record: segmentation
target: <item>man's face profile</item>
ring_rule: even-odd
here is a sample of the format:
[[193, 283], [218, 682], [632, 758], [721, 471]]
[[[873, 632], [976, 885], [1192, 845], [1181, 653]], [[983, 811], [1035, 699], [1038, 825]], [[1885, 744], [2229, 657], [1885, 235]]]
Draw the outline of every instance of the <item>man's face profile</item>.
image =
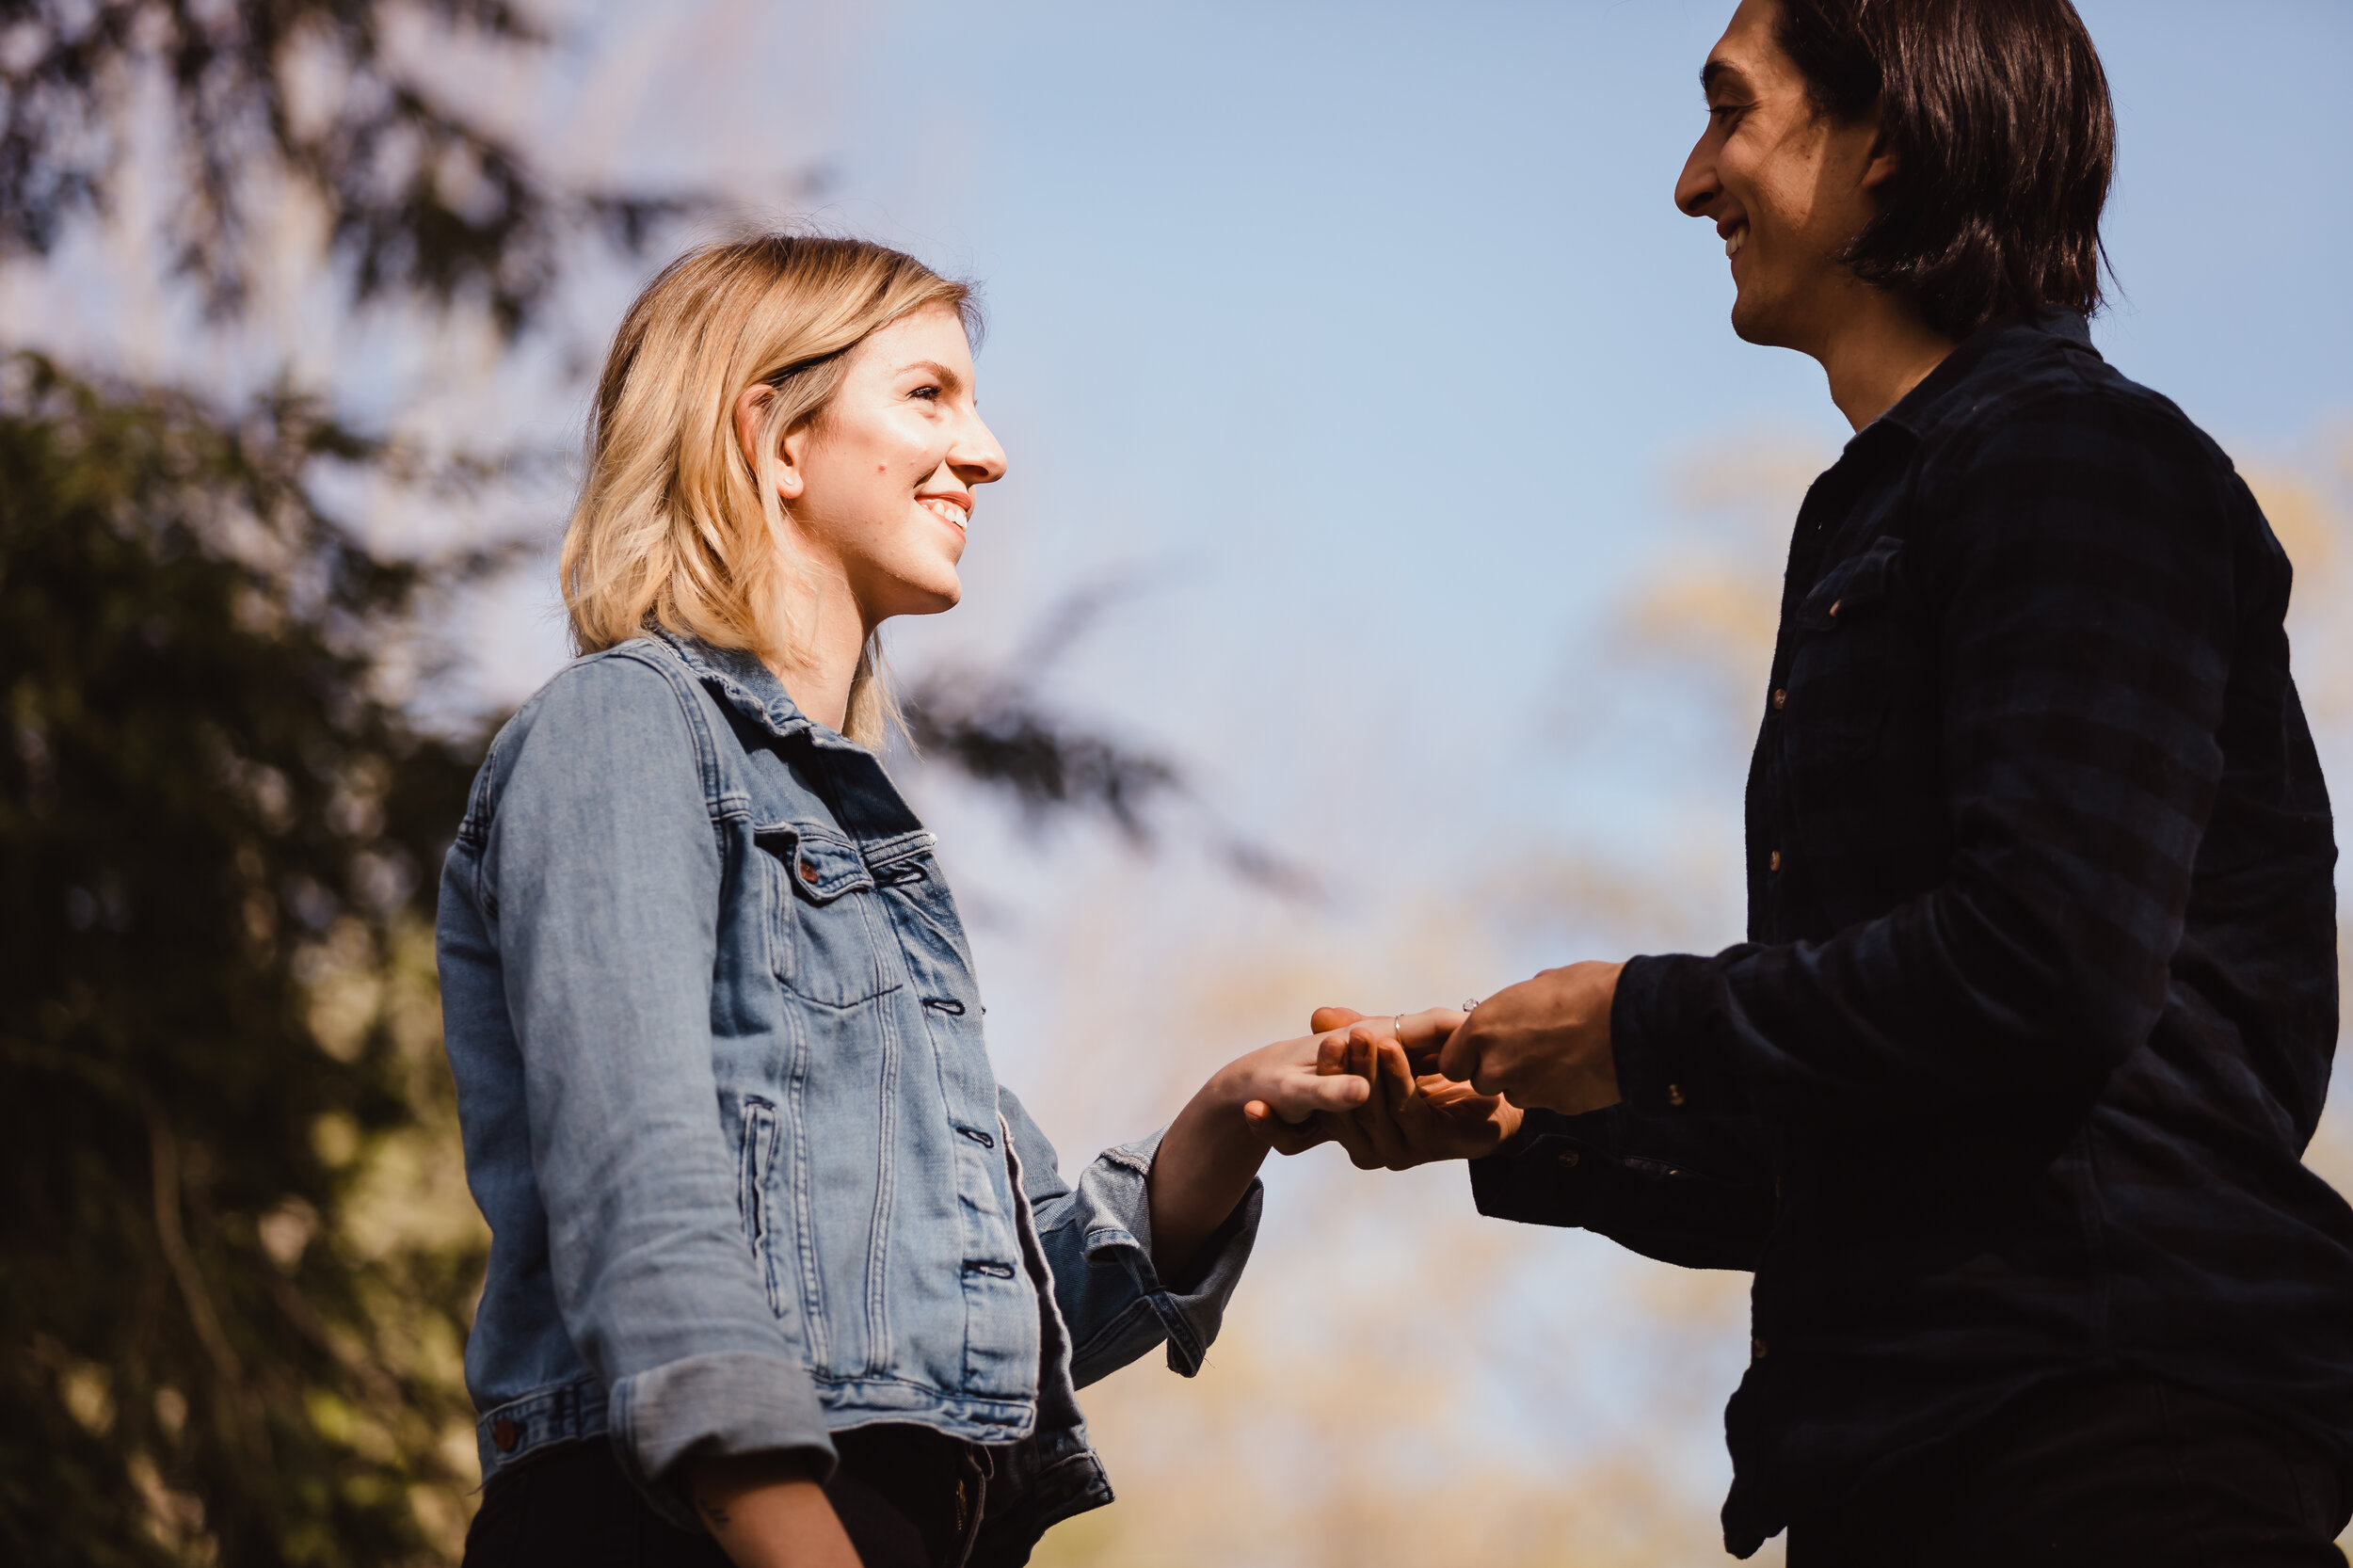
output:
[[1855, 283], [1839, 259], [1872, 214], [1870, 188], [1893, 171], [1893, 159], [1873, 157], [1877, 126], [1870, 118], [1844, 125], [1817, 114], [1804, 77], [1777, 40], [1779, 0], [1743, 0], [1702, 71], [1709, 123], [1690, 154], [1674, 192], [1679, 210], [1713, 222], [1725, 246], [1737, 291], [1731, 320], [1737, 335], [1750, 343], [1804, 350], [1820, 342], [1836, 316], [1838, 296]]

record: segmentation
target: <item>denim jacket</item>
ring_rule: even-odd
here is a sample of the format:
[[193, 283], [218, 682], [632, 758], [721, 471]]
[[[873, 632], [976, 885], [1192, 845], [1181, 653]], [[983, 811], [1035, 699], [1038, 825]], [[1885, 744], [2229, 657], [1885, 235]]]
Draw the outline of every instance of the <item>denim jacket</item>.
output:
[[469, 1182], [493, 1233], [488, 1276], [465, 1358], [486, 1480], [553, 1444], [604, 1435], [656, 1508], [691, 1528], [670, 1472], [684, 1457], [797, 1449], [829, 1474], [832, 1431], [899, 1420], [998, 1448], [979, 1561], [1019, 1561], [1047, 1525], [1111, 1499], [1073, 1393], [1165, 1340], [1174, 1370], [1196, 1371], [1250, 1249], [1261, 1201], [1257, 1185], [1179, 1282], [1160, 1279], [1151, 1261], [1145, 1181], [1158, 1136], [1107, 1151], [1066, 1184], [1051, 1146], [991, 1071], [967, 938], [925, 832], [872, 753], [798, 713], [775, 676], [751, 656], [666, 635], [640, 638], [575, 662], [525, 704], [492, 744], [444, 870], [438, 932], [447, 1047], [456, 1082]]

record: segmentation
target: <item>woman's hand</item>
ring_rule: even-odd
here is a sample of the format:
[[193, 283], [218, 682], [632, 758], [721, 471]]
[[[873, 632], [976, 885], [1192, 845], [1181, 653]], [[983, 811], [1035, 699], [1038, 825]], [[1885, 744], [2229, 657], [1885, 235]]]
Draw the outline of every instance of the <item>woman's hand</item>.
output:
[[1353, 1112], [1320, 1118], [1359, 1168], [1401, 1170], [1434, 1160], [1481, 1158], [1496, 1152], [1519, 1133], [1524, 1112], [1498, 1096], [1483, 1095], [1435, 1071], [1436, 1054], [1467, 1017], [1460, 1009], [1435, 1009], [1397, 1017], [1366, 1018], [1349, 1009], [1319, 1008], [1310, 1022], [1321, 1029], [1320, 1072], [1355, 1076], [1373, 1087], [1366, 1104]]
[[730, 1560], [741, 1568], [860, 1568], [860, 1560], [806, 1460], [787, 1452], [706, 1458], [687, 1464], [684, 1480], [693, 1505]]
[[1367, 1101], [1371, 1086], [1362, 1079], [1320, 1073], [1321, 1036], [1310, 1035], [1272, 1045], [1234, 1060], [1210, 1078], [1162, 1136], [1149, 1178], [1152, 1258], [1162, 1278], [1176, 1278], [1244, 1195], [1266, 1154], [1281, 1134], [1313, 1143], [1331, 1135], [1314, 1126], [1321, 1112], [1347, 1111]]

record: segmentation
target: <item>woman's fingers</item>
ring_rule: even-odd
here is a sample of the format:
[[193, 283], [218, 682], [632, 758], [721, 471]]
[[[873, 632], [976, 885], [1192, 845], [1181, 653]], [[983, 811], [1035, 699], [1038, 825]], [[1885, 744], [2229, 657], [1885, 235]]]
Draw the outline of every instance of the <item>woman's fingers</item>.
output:
[[1310, 1032], [1321, 1033], [1343, 1029], [1365, 1016], [1347, 1007], [1322, 1006], [1315, 1009], [1310, 1018]]
[[1288, 1156], [1301, 1153], [1331, 1139], [1332, 1131], [1325, 1119], [1318, 1118], [1297, 1125], [1283, 1121], [1264, 1100], [1252, 1100], [1243, 1107], [1243, 1116], [1252, 1132], [1275, 1152]]

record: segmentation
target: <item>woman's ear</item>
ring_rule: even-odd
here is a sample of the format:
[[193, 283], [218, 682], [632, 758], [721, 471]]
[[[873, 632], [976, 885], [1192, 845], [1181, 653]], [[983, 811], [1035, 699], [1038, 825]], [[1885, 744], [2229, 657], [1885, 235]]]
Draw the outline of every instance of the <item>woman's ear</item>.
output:
[[[776, 390], [763, 383], [757, 383], [744, 391], [736, 401], [733, 411], [739, 447], [756, 476], [761, 470], [760, 443]], [[804, 433], [797, 429], [779, 443], [778, 457], [782, 465], [777, 479], [779, 496], [787, 500], [797, 499], [803, 485], [798, 469], [798, 441]]]

